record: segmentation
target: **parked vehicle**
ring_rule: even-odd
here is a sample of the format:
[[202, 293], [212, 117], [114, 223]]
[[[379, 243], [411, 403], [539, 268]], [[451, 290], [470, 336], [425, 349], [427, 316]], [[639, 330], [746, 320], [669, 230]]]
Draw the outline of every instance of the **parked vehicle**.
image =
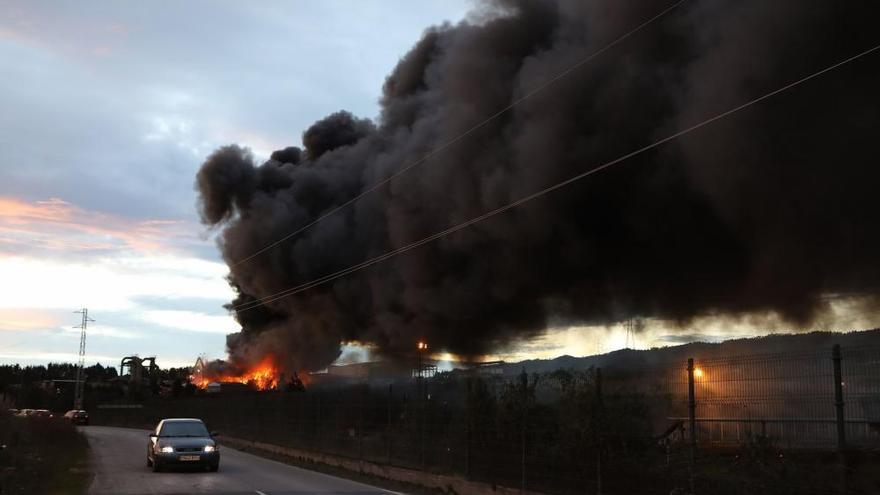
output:
[[88, 413], [84, 410], [70, 410], [65, 413], [64, 417], [76, 425], [89, 425], [89, 418]]
[[154, 431], [149, 434], [149, 440], [147, 448], [147, 466], [152, 467], [154, 472], [159, 472], [162, 468], [173, 466], [195, 465], [205, 467], [214, 473], [219, 469], [220, 453], [214, 437], [217, 433], [213, 432], [209, 433], [201, 419], [171, 418], [160, 421]]
[[47, 419], [52, 418], [55, 416], [49, 410], [45, 409], [36, 409], [38, 410], [33, 410], [31, 414], [28, 415], [31, 417], [45, 418]]

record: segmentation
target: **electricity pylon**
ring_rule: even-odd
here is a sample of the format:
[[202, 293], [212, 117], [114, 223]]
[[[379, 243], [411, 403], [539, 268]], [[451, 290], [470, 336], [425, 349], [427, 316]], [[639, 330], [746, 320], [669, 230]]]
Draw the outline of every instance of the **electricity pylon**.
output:
[[629, 349], [636, 349], [636, 324], [635, 320], [631, 316], [624, 324], [626, 332], [625, 341], [625, 347]]
[[96, 320], [89, 318], [87, 308], [74, 312], [82, 315], [81, 323], [77, 328], [81, 329], [79, 352], [79, 358], [75, 386], [74, 409], [78, 410], [83, 408], [84, 376], [85, 349], [87, 324]]

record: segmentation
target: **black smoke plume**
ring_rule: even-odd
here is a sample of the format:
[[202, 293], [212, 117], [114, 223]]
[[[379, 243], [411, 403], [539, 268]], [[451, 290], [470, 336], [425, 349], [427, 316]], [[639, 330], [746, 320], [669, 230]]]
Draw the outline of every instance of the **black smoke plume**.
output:
[[[807, 327], [837, 294], [873, 296], [880, 292], [880, 209], [875, 195], [880, 181], [876, 147], [880, 116], [880, 57], [876, 53], [567, 188], [384, 263], [290, 297], [236, 314], [243, 330], [228, 339], [231, 358], [244, 361], [271, 351], [293, 369], [318, 369], [340, 356], [340, 341], [370, 342], [385, 356], [411, 355], [417, 339], [425, 338], [434, 348], [473, 356], [539, 332], [553, 323], [613, 323], [634, 315], [684, 322], [697, 316], [773, 312], [795, 325]], [[248, 150], [229, 145], [209, 155], [197, 176], [202, 221], [222, 229], [220, 248], [231, 269], [230, 282], [239, 294], [231, 308], [333, 272], [424, 237], [598, 165], [879, 43], [880, 5], [872, 1], [699, 1], [689, 2], [349, 208], [248, 262], [234, 264], [439, 147], [666, 7], [670, 1], [502, 0], [481, 3], [465, 23], [431, 27], [387, 77], [376, 123], [338, 111], [303, 133], [304, 150], [290, 146], [258, 165]]]

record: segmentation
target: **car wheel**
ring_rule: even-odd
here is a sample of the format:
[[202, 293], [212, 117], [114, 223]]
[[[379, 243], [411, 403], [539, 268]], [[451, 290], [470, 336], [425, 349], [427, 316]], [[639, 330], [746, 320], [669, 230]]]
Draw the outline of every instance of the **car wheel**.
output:
[[209, 467], [210, 472], [217, 472], [219, 469], [219, 463], [215, 464], [211, 464]]

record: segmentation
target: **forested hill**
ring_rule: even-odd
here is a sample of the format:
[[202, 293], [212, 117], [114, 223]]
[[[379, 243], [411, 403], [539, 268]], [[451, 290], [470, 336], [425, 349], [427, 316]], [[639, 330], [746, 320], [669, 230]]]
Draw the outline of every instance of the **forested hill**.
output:
[[844, 358], [846, 349], [852, 349], [870, 346], [880, 347], [880, 329], [846, 332], [813, 332], [797, 334], [780, 334], [758, 337], [737, 339], [716, 343], [696, 342], [675, 346], [642, 350], [625, 349], [594, 356], [582, 357], [562, 356], [552, 359], [540, 359], [504, 364], [503, 369], [506, 375], [520, 373], [523, 369], [530, 373], [548, 372], [559, 369], [584, 369], [594, 366], [606, 368], [651, 366], [657, 364], [684, 362], [691, 357], [702, 360], [736, 356], [810, 352], [827, 352], [830, 360], [832, 346], [839, 343], [844, 350]]

